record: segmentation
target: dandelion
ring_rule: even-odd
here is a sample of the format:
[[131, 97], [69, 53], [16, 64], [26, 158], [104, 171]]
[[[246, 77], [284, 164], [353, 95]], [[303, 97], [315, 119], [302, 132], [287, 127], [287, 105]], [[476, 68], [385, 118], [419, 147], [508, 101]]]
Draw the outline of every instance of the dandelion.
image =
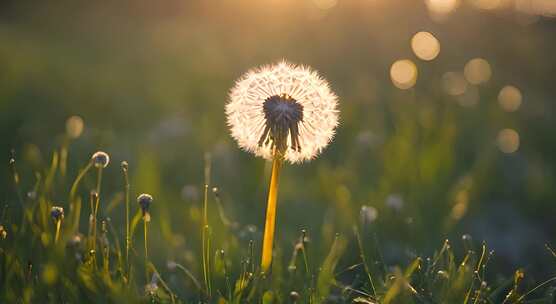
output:
[[143, 193], [144, 194], [140, 194], [137, 198], [137, 201], [140, 206], [143, 215], [144, 229], [144, 240], [145, 262], [145, 272], [147, 279], [149, 274], [148, 267], [148, 257], [147, 228], [147, 224], [150, 220], [150, 215], [149, 210], [151, 202], [152, 204], [153, 198], [151, 195]]
[[289, 296], [292, 303], [296, 303], [300, 300], [300, 296], [298, 292], [295, 291], [291, 291]]
[[231, 130], [232, 135], [242, 149], [272, 161], [277, 153], [292, 164], [310, 160], [317, 156], [328, 144], [332, 140], [338, 121], [337, 97], [331, 90], [327, 82], [314, 71], [307, 67], [293, 65], [285, 61], [276, 64], [262, 67], [250, 71], [240, 78], [230, 92], [229, 101], [226, 106], [227, 122]]
[[240, 78], [231, 90], [226, 108], [227, 122], [231, 130], [231, 134], [242, 149], [273, 162], [263, 242], [262, 271], [266, 272], [271, 264], [278, 183], [281, 166], [284, 160], [293, 164], [311, 160], [317, 156], [332, 140], [338, 121], [337, 98], [325, 80], [309, 67], [299, 66], [283, 61], [277, 64], [259, 67], [248, 72]]
[[51, 210], [51, 216], [53, 219], [56, 225], [55, 242], [56, 244], [58, 241], [60, 232], [61, 224], [63, 220], [64, 216], [64, 211], [63, 207], [53, 206]]
[[93, 163], [96, 168], [105, 168], [108, 166], [110, 159], [109, 155], [106, 153], [102, 151], [98, 151], [92, 155], [91, 159]]
[[94, 209], [92, 210], [93, 214], [93, 238], [92, 240], [93, 244], [92, 248], [95, 253], [95, 260], [96, 258], [96, 244], [97, 216], [100, 203], [100, 195], [102, 176], [103, 169], [107, 167], [110, 161], [109, 155], [105, 152], [101, 151], [97, 151], [92, 155], [91, 159], [91, 163], [97, 170], [97, 179], [96, 190], [94, 191], [96, 194], [94, 201]]
[[138, 196], [137, 201], [140, 206], [142, 212], [143, 218], [146, 222], [150, 222], [150, 216], [149, 212], [150, 204], [152, 203], [153, 199], [152, 195], [146, 194], [142, 194]]

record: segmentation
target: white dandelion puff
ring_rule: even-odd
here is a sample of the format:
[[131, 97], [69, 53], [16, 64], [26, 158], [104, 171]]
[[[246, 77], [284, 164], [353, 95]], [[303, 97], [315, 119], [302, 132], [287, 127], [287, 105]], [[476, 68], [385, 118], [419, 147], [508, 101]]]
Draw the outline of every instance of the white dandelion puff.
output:
[[231, 90], [226, 108], [227, 122], [231, 130], [231, 135], [238, 143], [241, 148], [269, 160], [273, 159], [274, 153], [292, 163], [298, 163], [310, 160], [317, 156], [329, 143], [332, 139], [338, 122], [337, 97], [331, 90], [327, 82], [309, 67], [296, 65], [283, 61], [276, 64], [263, 66], [249, 71], [239, 79]]

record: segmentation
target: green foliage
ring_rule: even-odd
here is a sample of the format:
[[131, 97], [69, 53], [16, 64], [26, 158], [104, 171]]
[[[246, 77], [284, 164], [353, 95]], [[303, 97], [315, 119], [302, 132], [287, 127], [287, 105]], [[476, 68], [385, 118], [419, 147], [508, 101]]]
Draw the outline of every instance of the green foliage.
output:
[[[198, 219], [198, 234], [205, 237], [205, 230], [228, 235], [229, 239], [213, 238], [207, 233], [206, 238], [192, 238], [196, 242], [207, 242], [207, 259], [191, 255], [183, 263], [172, 260], [164, 247], [160, 247], [155, 232], [146, 235], [158, 245], [148, 249], [158, 257], [162, 256], [167, 262], [151, 261], [138, 245], [141, 241], [137, 227], [142, 222], [147, 226], [139, 206], [133, 206], [135, 216], [130, 220], [131, 244], [130, 261], [125, 260], [125, 228], [114, 226], [105, 209], [115, 210], [116, 207], [105, 206], [104, 201], [109, 195], [103, 193], [98, 176], [102, 172], [88, 170], [89, 164], [77, 176], [71, 187], [64, 185], [55, 155], [47, 171], [48, 179], [37, 178], [33, 192], [16, 205], [4, 207], [0, 248], [0, 281], [2, 285], [0, 297], [3, 301], [27, 303], [90, 302], [223, 303], [351, 303], [521, 303], [535, 296], [538, 303], [552, 303], [552, 292], [541, 295], [556, 279], [552, 278], [530, 289], [525, 289], [524, 279], [526, 272], [519, 268], [512, 279], [490, 284], [488, 266], [494, 255], [484, 243], [476, 250], [467, 235], [464, 240], [468, 250], [459, 261], [448, 240], [431, 258], [417, 257], [402, 264], [388, 265], [369, 252], [367, 223], [363, 222], [353, 235], [335, 235], [328, 251], [317, 253], [308, 233], [303, 230], [289, 258], [283, 256], [284, 247], [277, 248], [271, 274], [265, 277], [259, 274], [253, 240], [245, 247], [232, 245], [239, 242], [234, 226], [222, 208], [218, 189], [214, 190], [214, 199], [209, 199], [207, 190], [203, 210], [207, 219]], [[69, 189], [69, 205], [63, 206], [74, 211], [81, 200], [80, 180], [96, 179], [91, 185], [101, 193], [91, 195], [91, 207], [83, 209], [89, 213], [88, 224], [77, 231], [73, 231], [75, 220], [70, 212], [63, 222], [60, 242], [54, 242], [55, 222], [50, 216], [53, 194], [61, 189]], [[13, 168], [14, 182], [11, 187], [14, 194], [21, 192], [18, 172]], [[156, 216], [159, 203], [152, 205], [154, 215], [152, 222], [166, 221]], [[100, 206], [102, 217], [95, 218], [95, 204]], [[360, 253], [354, 256], [346, 253], [351, 247]], [[157, 183], [146, 174], [142, 175], [151, 182]], [[127, 192], [123, 178], [121, 188]], [[145, 268], [145, 275], [138, 269]], [[284, 260], [289, 260], [286, 269]], [[189, 243], [196, 248], [203, 247]]]

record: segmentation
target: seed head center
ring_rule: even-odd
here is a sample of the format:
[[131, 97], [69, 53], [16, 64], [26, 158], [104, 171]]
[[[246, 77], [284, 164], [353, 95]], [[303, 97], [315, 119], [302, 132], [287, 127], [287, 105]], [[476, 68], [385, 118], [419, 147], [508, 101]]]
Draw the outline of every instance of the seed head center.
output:
[[303, 106], [290, 96], [285, 93], [280, 95], [274, 95], [266, 99], [263, 104], [263, 110], [265, 118], [265, 128], [259, 140], [259, 146], [266, 145], [271, 143], [271, 148], [283, 156], [287, 149], [288, 145], [288, 135], [290, 135], [291, 148], [295, 151], [301, 151], [299, 139], [299, 123], [303, 121]]

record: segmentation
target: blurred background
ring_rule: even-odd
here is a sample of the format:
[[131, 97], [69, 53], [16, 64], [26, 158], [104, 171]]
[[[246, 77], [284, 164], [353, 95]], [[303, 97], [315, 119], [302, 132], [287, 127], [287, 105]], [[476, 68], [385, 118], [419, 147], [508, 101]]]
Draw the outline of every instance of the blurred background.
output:
[[[14, 201], [7, 162], [14, 148], [25, 192], [35, 183], [34, 171], [46, 172], [54, 151], [69, 140], [67, 185], [60, 185], [51, 198], [64, 204], [68, 186], [96, 149], [108, 152], [112, 159], [103, 179], [103, 215], [119, 225], [123, 220], [121, 161], [129, 161], [133, 196], [146, 191], [155, 197], [152, 213], [152, 255], [158, 265], [172, 259], [199, 266], [199, 226], [205, 167], [210, 154], [210, 187], [218, 187], [220, 201], [209, 195], [215, 248], [245, 248], [250, 238], [260, 247], [270, 164], [240, 150], [230, 136], [223, 116], [228, 91], [239, 76], [250, 68], [284, 59], [312, 66], [323, 75], [340, 98], [341, 123], [334, 141], [317, 160], [298, 166], [287, 165], [282, 176], [278, 212], [278, 246], [286, 261], [301, 229], [307, 229], [316, 257], [327, 252], [336, 231], [351, 238], [353, 225], [365, 226], [364, 242], [376, 242], [387, 264], [402, 264], [415, 255], [432, 255], [448, 237], [456, 249], [463, 249], [470, 238], [477, 247], [484, 239], [495, 252], [490, 267], [505, 276], [519, 266], [541, 278], [555, 270], [545, 243], [554, 245], [556, 149], [554, 109], [556, 60], [556, 3], [550, 0], [283, 0], [153, 1], [106, 1], [3, 1], [0, 5], [0, 150], [4, 156], [0, 178], [4, 200]], [[95, 186], [95, 176], [86, 177], [82, 195]], [[227, 229], [221, 228], [223, 215], [229, 221]]]

